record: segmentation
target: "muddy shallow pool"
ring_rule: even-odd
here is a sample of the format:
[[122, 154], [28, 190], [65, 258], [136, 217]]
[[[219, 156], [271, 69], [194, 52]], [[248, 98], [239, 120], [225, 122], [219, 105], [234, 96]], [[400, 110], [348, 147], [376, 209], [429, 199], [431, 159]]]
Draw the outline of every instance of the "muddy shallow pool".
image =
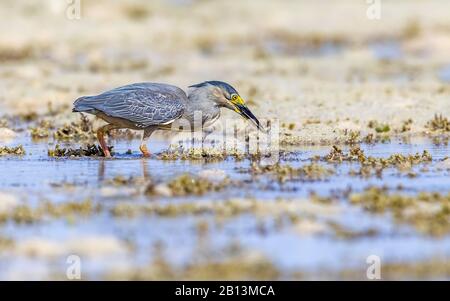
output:
[[[24, 156], [1, 156], [0, 195], [6, 205], [0, 211], [3, 215], [0, 231], [0, 279], [32, 279], [47, 278], [65, 279], [68, 255], [75, 255], [81, 258], [83, 279], [204, 279], [208, 278], [291, 279], [335, 278], [347, 274], [349, 278], [366, 279], [367, 257], [376, 254], [385, 265], [405, 265], [447, 259], [450, 252], [450, 241], [445, 228], [440, 232], [418, 226], [415, 220], [397, 218], [398, 210], [388, 206], [380, 212], [368, 211], [369, 204], [351, 202], [352, 197], [372, 187], [383, 187], [383, 195], [397, 194], [413, 202], [419, 193], [436, 192], [445, 196], [450, 192], [449, 170], [445, 160], [450, 152], [449, 145], [435, 145], [423, 139], [407, 143], [395, 142], [360, 145], [366, 157], [387, 158], [394, 154], [401, 155], [422, 154], [425, 149], [432, 158], [424, 162], [416, 162], [408, 167], [387, 166], [380, 172], [363, 174], [356, 172], [360, 167], [359, 161], [328, 162], [325, 158], [332, 146], [307, 146], [290, 148], [278, 164], [294, 170], [313, 165], [327, 171], [317, 176], [305, 175], [294, 177], [275, 171], [256, 172], [250, 159], [237, 160], [232, 158], [210, 163], [186, 160], [163, 161], [157, 156], [168, 147], [168, 141], [156, 140], [149, 145], [155, 154], [150, 159], [143, 159], [137, 151], [139, 140], [115, 140], [115, 159], [93, 158], [50, 158], [46, 152], [55, 146], [47, 141], [36, 142], [24, 136], [9, 142], [10, 146], [22, 144], [27, 152]], [[206, 173], [217, 179], [224, 178], [226, 183], [218, 189], [170, 194], [174, 180], [185, 174], [195, 177]], [[441, 278], [440, 274], [426, 274], [430, 278]], [[344, 153], [353, 147], [341, 146]], [[155, 186], [157, 193], [148, 193]]]

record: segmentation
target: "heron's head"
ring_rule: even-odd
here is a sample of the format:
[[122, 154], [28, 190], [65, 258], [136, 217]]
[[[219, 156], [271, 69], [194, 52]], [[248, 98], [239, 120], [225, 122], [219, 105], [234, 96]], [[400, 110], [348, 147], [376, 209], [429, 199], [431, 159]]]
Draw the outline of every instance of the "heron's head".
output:
[[263, 130], [259, 121], [251, 111], [250, 111], [242, 97], [239, 94], [232, 86], [224, 82], [218, 81], [209, 81], [194, 85], [189, 88], [195, 88], [207, 94], [208, 98], [212, 99], [217, 105], [230, 109], [234, 111], [246, 119], [251, 121], [259, 130]]

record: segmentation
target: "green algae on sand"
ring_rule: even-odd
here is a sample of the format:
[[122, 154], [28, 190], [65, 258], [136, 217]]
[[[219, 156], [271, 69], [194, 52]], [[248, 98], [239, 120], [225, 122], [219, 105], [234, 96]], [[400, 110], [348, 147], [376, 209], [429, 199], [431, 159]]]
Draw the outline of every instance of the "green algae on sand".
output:
[[[54, 149], [48, 149], [48, 156], [51, 157], [104, 157], [104, 153], [100, 146], [93, 144], [89, 144], [84, 147], [75, 148], [62, 148], [58, 143]], [[108, 147], [112, 155], [113, 146]]]
[[298, 168], [295, 168], [287, 164], [262, 165], [252, 162], [250, 170], [250, 173], [257, 175], [267, 174], [272, 175], [280, 182], [284, 182], [290, 180], [302, 180], [306, 181], [323, 180], [334, 174], [334, 170], [328, 168], [321, 165], [317, 163], [306, 164]]
[[351, 204], [362, 206], [366, 210], [374, 214], [391, 213], [396, 222], [411, 225], [419, 232], [426, 235], [437, 236], [443, 236], [450, 233], [450, 193], [444, 194], [436, 192], [421, 192], [416, 195], [409, 195], [397, 193], [389, 193], [385, 188], [371, 187], [360, 193], [354, 193], [349, 196], [349, 200]]
[[11, 147], [3, 146], [5, 147], [0, 147], [0, 156], [7, 156], [9, 155], [22, 156], [26, 154], [24, 147], [21, 145], [15, 147]]
[[[214, 183], [206, 179], [202, 178], [187, 173], [179, 176], [173, 179], [165, 184], [170, 191], [170, 194], [174, 196], [202, 195], [208, 192], [217, 191], [221, 190], [227, 186], [230, 182], [228, 178], [226, 178], [218, 183]], [[156, 193], [155, 185], [151, 182], [147, 187], [146, 194], [151, 195]]]

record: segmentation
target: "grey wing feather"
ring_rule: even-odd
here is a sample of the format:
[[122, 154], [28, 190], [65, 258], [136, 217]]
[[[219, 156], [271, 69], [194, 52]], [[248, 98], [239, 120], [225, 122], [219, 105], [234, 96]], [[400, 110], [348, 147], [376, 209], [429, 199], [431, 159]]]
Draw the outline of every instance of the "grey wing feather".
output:
[[187, 101], [187, 97], [184, 91], [177, 87], [165, 84], [147, 83], [139, 83], [121, 87], [108, 91], [96, 96], [89, 96], [78, 99], [74, 104], [76, 110], [80, 111], [97, 110], [113, 117], [123, 118], [134, 122], [136, 126], [144, 128], [153, 125], [168, 124], [182, 116]]

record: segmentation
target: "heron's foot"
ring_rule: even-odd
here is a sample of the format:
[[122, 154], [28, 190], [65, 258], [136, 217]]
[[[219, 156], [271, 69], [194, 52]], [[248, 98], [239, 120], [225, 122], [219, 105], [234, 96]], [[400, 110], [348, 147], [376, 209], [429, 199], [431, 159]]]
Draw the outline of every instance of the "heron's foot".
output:
[[147, 146], [145, 144], [140, 146], [140, 151], [142, 152], [143, 156], [143, 157], [148, 158], [152, 155], [151, 154], [148, 150]]
[[99, 129], [97, 132], [97, 137], [99, 141], [100, 145], [105, 157], [111, 158], [111, 154], [107, 145], [104, 138], [104, 134], [103, 129]]
[[112, 157], [110, 152], [108, 148], [109, 147], [103, 148], [102, 146], [103, 153], [104, 151], [104, 155], [106, 158], [110, 158]]

